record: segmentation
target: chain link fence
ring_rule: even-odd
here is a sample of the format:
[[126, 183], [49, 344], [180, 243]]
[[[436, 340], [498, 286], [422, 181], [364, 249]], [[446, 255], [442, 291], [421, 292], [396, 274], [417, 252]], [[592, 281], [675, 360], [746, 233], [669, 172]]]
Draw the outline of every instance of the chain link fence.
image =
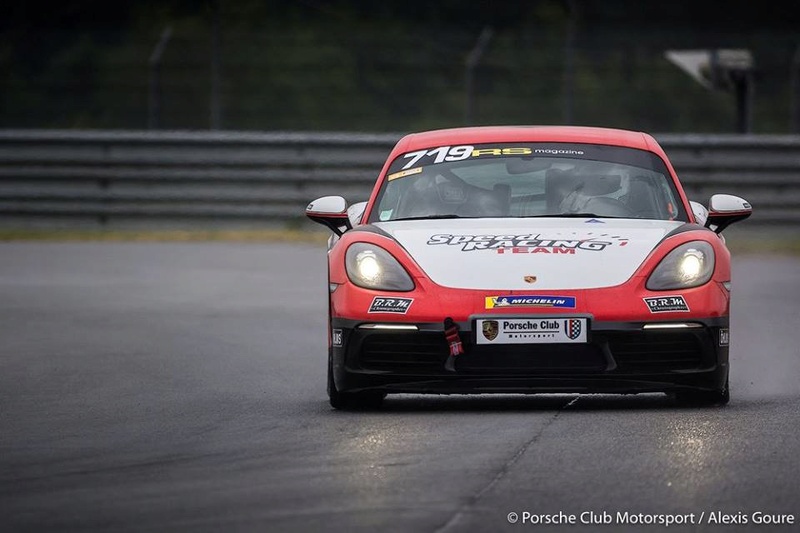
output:
[[791, 130], [798, 36], [792, 31], [690, 31], [677, 27], [655, 30], [651, 27], [594, 25], [589, 18], [541, 17], [509, 27], [474, 24], [463, 28], [401, 23], [388, 18], [358, 23], [323, 16], [307, 20], [247, 19], [247, 13], [223, 6], [216, 26], [206, 14], [193, 18], [143, 20], [123, 31], [101, 30], [89, 33], [63, 28], [44, 28], [24, 47], [22, 37], [0, 45], [2, 101], [0, 105], [0, 128], [38, 128], [187, 129], [326, 131], [409, 131], [474, 124], [576, 124], [610, 126], [660, 132], [732, 133], [737, 120], [734, 93], [705, 88], [665, 58], [667, 49], [730, 47], [750, 49], [755, 60], [752, 124], [755, 133], [785, 133]]

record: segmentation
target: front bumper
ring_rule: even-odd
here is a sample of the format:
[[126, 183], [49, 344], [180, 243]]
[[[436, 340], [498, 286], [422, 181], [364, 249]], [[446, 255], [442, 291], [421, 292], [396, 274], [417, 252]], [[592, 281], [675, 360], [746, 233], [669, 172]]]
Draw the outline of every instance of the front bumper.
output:
[[455, 372], [445, 369], [449, 351], [442, 323], [403, 323], [404, 329], [386, 329], [374, 326], [381, 322], [334, 318], [331, 325], [337, 340], [331, 348], [332, 371], [337, 390], [344, 392], [379, 390], [390, 393], [521, 393], [604, 392], [615, 393], [666, 392], [684, 389], [719, 390], [723, 388], [728, 374], [727, 317], [690, 318], [673, 324], [688, 324], [688, 327], [669, 327], [670, 322], [662, 322], [667, 326], [656, 329], [645, 328], [645, 322], [592, 322], [588, 342], [584, 344], [494, 345], [477, 345], [471, 321], [458, 323], [464, 354], [455, 357]]

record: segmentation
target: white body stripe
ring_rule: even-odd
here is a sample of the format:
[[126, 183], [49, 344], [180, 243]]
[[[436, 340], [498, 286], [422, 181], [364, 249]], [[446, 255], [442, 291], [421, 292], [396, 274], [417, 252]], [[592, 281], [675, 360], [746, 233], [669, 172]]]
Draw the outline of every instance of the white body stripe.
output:
[[[684, 222], [622, 219], [548, 218], [523, 219], [464, 219], [379, 222], [374, 224], [392, 235], [412, 256], [433, 282], [446, 287], [489, 290], [588, 289], [615, 286], [627, 281], [652, 250], [670, 232]], [[531, 284], [525, 281], [525, 276], [536, 276], [536, 281]]]

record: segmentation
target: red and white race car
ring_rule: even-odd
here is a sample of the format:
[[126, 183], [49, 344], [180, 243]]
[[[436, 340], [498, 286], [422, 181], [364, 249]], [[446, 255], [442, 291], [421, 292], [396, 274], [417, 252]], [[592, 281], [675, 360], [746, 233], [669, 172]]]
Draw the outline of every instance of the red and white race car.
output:
[[587, 127], [476, 127], [411, 134], [401, 139], [390, 153], [368, 201], [350, 206], [339, 195], [320, 198], [308, 205], [306, 216], [331, 228], [335, 235], [329, 242], [329, 330], [328, 389], [331, 404], [337, 408], [376, 407], [388, 393], [667, 392], [694, 404], [720, 404], [728, 402], [729, 349], [730, 255], [719, 232], [731, 223], [749, 217], [752, 207], [742, 198], [722, 194], [711, 196], [708, 208], [688, 200], [664, 151], [651, 136], [639, 132]]

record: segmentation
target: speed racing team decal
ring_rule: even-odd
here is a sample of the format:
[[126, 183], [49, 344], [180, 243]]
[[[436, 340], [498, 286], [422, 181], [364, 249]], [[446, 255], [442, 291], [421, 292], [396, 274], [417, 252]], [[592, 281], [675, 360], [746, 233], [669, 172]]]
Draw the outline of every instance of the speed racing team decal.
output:
[[393, 313], [406, 314], [408, 310], [413, 302], [413, 298], [382, 297], [378, 296], [373, 299], [367, 313]]
[[576, 298], [572, 296], [529, 295], [503, 295], [499, 296], [489, 296], [485, 297], [485, 309], [492, 309], [497, 308], [532, 307], [563, 308], [575, 308]]
[[651, 313], [668, 312], [688, 312], [690, 310], [683, 296], [679, 295], [669, 295], [671, 296], [651, 297], [643, 298]]
[[591, 251], [602, 251], [611, 246], [624, 246], [628, 244], [629, 238], [616, 235], [602, 234], [596, 238], [584, 239], [556, 239], [544, 237], [540, 234], [516, 235], [466, 235], [436, 234], [431, 236], [426, 244], [430, 246], [445, 245], [460, 247], [461, 251], [467, 252], [477, 250], [495, 250], [498, 254], [511, 253], [530, 253], [575, 254], [576, 250]]

